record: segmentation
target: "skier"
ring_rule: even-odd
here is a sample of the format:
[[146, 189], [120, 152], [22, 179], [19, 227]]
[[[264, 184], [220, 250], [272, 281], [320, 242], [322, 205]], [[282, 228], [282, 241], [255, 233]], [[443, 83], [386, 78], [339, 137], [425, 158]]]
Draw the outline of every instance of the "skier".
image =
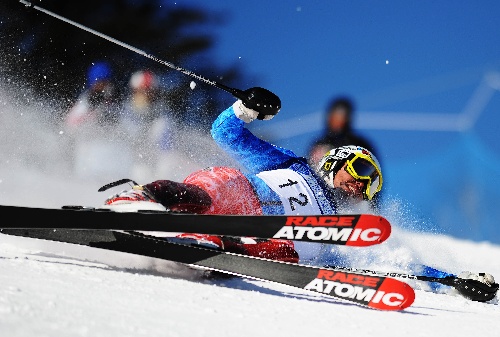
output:
[[[237, 159], [248, 172], [244, 173], [237, 169], [228, 167], [212, 167], [192, 173], [181, 183], [168, 180], [159, 180], [143, 185], [136, 185], [132, 189], [107, 198], [104, 208], [117, 209], [135, 204], [140, 209], [158, 209], [201, 214], [236, 214], [259, 215], [282, 214], [335, 214], [364, 202], [370, 202], [381, 189], [383, 180], [378, 160], [371, 152], [360, 146], [344, 146], [330, 150], [322, 158], [316, 170], [309, 166], [306, 159], [296, 156], [292, 151], [275, 146], [256, 137], [244, 125], [257, 119], [270, 120], [279, 110], [280, 102], [278, 97], [263, 88], [252, 88], [246, 101], [240, 99], [219, 115], [212, 125], [212, 136], [219, 146]], [[191, 233], [177, 235], [177, 240], [184, 242], [246, 255], [294, 263], [299, 263], [299, 257], [293, 241], [289, 240], [221, 236]], [[467, 271], [460, 274], [459, 278], [476, 280], [489, 286], [495, 282], [493, 275], [486, 273], [472, 273]], [[455, 277], [455, 275], [423, 265], [418, 265], [423, 275], [433, 277]], [[439, 290], [440, 284], [430, 283], [433, 290]]]
[[[132, 203], [142, 202], [141, 208], [150, 203], [158, 203], [170, 211], [204, 214], [239, 214], [243, 215], [300, 214], [336, 214], [342, 208], [370, 201], [381, 189], [383, 180], [378, 161], [368, 149], [357, 146], [344, 146], [331, 150], [326, 153], [316, 169], [309, 166], [306, 159], [299, 157], [289, 150], [275, 146], [253, 135], [244, 125], [258, 119], [270, 120], [280, 110], [265, 115], [266, 108], [258, 109], [259, 106], [280, 106], [279, 98], [267, 90], [260, 88], [252, 88], [251, 102], [245, 102], [240, 99], [219, 115], [212, 125], [211, 135], [220, 147], [235, 158], [247, 172], [228, 167], [212, 167], [192, 173], [181, 183], [168, 180], [159, 180], [133, 188], [111, 197], [105, 203], [107, 208], [117, 208]], [[187, 233], [178, 236], [182, 238], [190, 238], [199, 243], [239, 253], [290, 262], [298, 262], [299, 257], [291, 240], [257, 240], [250, 238], [221, 237], [217, 236]]]
[[111, 67], [109, 63], [105, 61], [100, 61], [92, 64], [89, 68], [87, 74], [87, 89], [81, 93], [73, 106], [71, 107], [66, 116], [64, 122], [69, 131], [73, 132], [84, 127], [93, 128], [97, 125], [102, 126], [114, 125], [118, 119], [120, 97], [115, 89], [116, 88], [113, 80]]

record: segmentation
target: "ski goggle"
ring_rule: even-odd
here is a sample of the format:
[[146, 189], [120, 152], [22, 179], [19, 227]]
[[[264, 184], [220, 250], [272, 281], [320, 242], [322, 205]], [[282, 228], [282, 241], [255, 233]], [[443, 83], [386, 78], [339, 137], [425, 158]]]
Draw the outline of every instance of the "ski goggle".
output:
[[371, 157], [363, 154], [357, 153], [353, 158], [346, 161], [347, 165], [346, 165], [345, 169], [354, 179], [359, 180], [366, 180], [365, 186], [363, 192], [365, 196], [368, 200], [372, 200], [375, 194], [381, 190], [383, 181], [381, 172], [378, 166]]

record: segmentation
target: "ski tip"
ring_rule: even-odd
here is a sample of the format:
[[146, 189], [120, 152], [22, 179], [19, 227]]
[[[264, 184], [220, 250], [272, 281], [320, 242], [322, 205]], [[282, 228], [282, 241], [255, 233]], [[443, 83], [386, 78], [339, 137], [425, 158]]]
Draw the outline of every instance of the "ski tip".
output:
[[382, 230], [382, 233], [379, 239], [379, 243], [386, 241], [390, 236], [391, 232], [391, 225], [387, 219], [381, 216], [379, 216], [378, 219], [379, 225]]
[[373, 309], [388, 311], [396, 311], [404, 309], [410, 306], [413, 302], [415, 298], [415, 294], [413, 288], [406, 283], [395, 279], [382, 276], [374, 275], [331, 268], [322, 268], [317, 270], [315, 275], [312, 271], [313, 279], [303, 289], [319, 292]]
[[368, 304], [369, 307], [382, 310], [388, 310], [393, 311], [402, 310], [411, 306], [415, 299], [415, 293], [413, 288], [408, 284], [401, 281], [389, 278], [385, 278], [381, 285], [378, 289], [376, 293]]
[[391, 234], [391, 225], [387, 219], [379, 215], [361, 214], [349, 239], [346, 244], [349, 246], [370, 246], [379, 244], [387, 240]]

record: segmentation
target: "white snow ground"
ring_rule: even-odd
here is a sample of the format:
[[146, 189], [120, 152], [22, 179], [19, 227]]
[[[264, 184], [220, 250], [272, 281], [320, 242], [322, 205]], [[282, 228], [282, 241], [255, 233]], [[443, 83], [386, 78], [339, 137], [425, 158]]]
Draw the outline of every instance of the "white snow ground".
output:
[[[426, 291], [426, 283], [411, 283], [416, 289], [416, 300], [412, 306], [400, 312], [384, 312], [366, 308], [285, 286], [243, 279], [216, 281], [200, 280], [192, 270], [164, 261], [96, 249], [0, 235], [0, 335], [5, 337], [114, 336], [190, 336], [301, 336], [317, 335], [424, 336], [497, 336], [500, 329], [500, 310], [497, 297], [489, 303], [472, 302], [450, 291], [440, 294]], [[101, 205], [107, 195], [95, 191], [107, 181], [77, 179], [56, 165], [63, 156], [52, 147], [57, 142], [57, 132], [51, 137], [39, 137], [40, 125], [27, 118], [26, 113], [18, 113], [14, 120], [7, 118], [8, 112], [3, 104], [0, 111], [0, 204], [56, 208], [67, 204]], [[459, 240], [436, 234], [425, 234], [403, 230], [402, 212], [397, 210], [388, 216], [395, 230], [386, 242], [376, 247], [342, 249], [356, 267], [390, 271], [411, 262], [422, 263], [453, 273], [465, 270], [490, 273], [500, 280], [500, 245]]]

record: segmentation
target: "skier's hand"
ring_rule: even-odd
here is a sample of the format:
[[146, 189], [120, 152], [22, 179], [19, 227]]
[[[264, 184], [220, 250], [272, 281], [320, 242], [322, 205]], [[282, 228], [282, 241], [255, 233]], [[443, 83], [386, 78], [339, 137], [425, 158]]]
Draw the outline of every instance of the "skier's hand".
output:
[[241, 100], [237, 100], [233, 105], [233, 109], [235, 114], [238, 118], [246, 123], [249, 123], [253, 121], [258, 117], [259, 113], [256, 111], [248, 108], [244, 106]]
[[495, 284], [495, 280], [493, 276], [491, 274], [485, 273], [474, 273], [467, 271], [462, 271], [458, 276], [458, 278], [465, 279], [475, 280], [485, 284], [489, 286]]
[[499, 284], [495, 282], [494, 278], [491, 274], [485, 273], [473, 273], [466, 271], [460, 273], [453, 283], [454, 288], [461, 294], [466, 297], [474, 301], [485, 302], [489, 301], [495, 298], [497, 292], [499, 288]]
[[248, 123], [256, 119], [263, 120], [270, 120], [278, 113], [281, 108], [281, 102], [278, 96], [266, 89], [258, 87], [254, 87], [241, 92], [238, 96], [239, 100], [234, 104], [239, 107], [235, 111], [237, 117]]

